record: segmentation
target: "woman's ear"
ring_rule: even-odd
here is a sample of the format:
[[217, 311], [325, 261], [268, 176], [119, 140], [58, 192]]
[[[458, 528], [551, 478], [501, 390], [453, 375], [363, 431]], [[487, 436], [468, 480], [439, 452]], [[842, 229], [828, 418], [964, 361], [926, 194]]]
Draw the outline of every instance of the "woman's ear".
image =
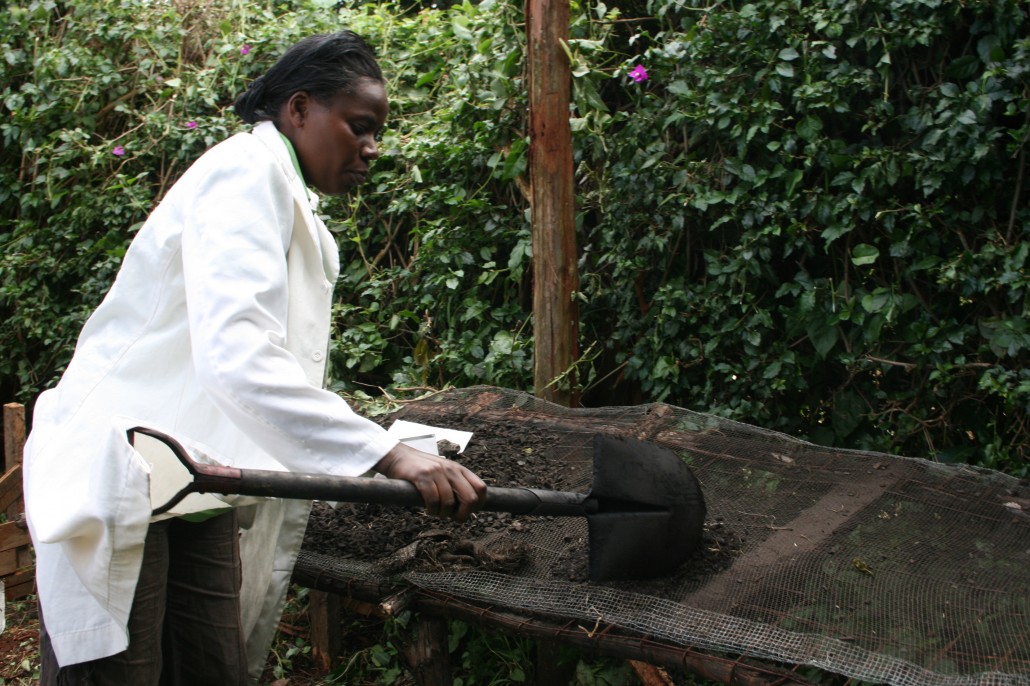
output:
[[291, 124], [293, 128], [299, 128], [303, 127], [306, 120], [311, 99], [309, 94], [305, 91], [297, 91], [292, 94], [283, 106], [285, 118]]

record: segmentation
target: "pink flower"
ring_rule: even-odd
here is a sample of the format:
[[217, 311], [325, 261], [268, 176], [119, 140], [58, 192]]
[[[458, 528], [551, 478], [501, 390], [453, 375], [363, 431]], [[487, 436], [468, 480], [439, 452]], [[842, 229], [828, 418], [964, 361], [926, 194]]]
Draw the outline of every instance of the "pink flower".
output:
[[240, 49], [240, 53], [243, 57], [244, 56], [248, 55], [252, 47], [248, 44], [244, 44]]
[[190, 121], [185, 124], [186, 128], [191, 129], [196, 129], [198, 125], [196, 121]]
[[125, 154], [125, 150], [123, 146], [119, 145], [113, 148], [111, 152], [115, 156], [120, 157]]
[[638, 84], [649, 79], [649, 77], [644, 65], [637, 65], [634, 69], [629, 72], [629, 77]]

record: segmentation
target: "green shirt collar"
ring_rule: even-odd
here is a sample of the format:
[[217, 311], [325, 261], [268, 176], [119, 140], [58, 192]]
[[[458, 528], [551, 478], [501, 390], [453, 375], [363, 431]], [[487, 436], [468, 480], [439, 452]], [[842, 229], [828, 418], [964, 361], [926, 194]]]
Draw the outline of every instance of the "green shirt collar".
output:
[[290, 155], [294, 167], [302, 182], [306, 186], [303, 175], [295, 149], [288, 137], [281, 132], [279, 132], [282, 139]]

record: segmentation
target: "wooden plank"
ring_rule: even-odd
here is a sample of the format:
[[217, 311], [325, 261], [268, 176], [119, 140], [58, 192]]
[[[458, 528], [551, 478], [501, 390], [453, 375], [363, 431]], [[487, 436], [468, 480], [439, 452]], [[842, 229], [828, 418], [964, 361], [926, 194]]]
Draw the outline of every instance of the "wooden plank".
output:
[[7, 522], [0, 525], [0, 551], [4, 551], [13, 550], [17, 548], [31, 545], [31, 540], [28, 531], [18, 522]]
[[[575, 385], [574, 365], [578, 357], [578, 308], [574, 295], [579, 289], [575, 224], [573, 163], [570, 119], [571, 66], [562, 46], [569, 38], [569, 0], [525, 0], [526, 20], [530, 149], [529, 154], [533, 265], [534, 395], [568, 407], [578, 403], [578, 393], [569, 387]], [[563, 375], [567, 375], [560, 385], [553, 382]]]
[[18, 563], [18, 550], [8, 550], [6, 551], [0, 551], [0, 577], [6, 577], [17, 572], [21, 567]]
[[643, 686], [675, 686], [674, 682], [665, 670], [659, 667], [637, 660], [630, 659], [626, 661], [635, 673]]
[[34, 567], [29, 567], [18, 570], [15, 574], [4, 577], [5, 593], [5, 597], [7, 601], [13, 601], [35, 593], [35, 578]]
[[22, 500], [22, 469], [21, 465], [15, 465], [0, 477], [0, 511], [6, 512], [15, 505], [23, 507]]
[[786, 668], [775, 664], [747, 658], [711, 654], [692, 648], [658, 642], [641, 636], [610, 631], [587, 632], [580, 626], [572, 624], [560, 625], [550, 624], [543, 620], [474, 604], [451, 596], [422, 593], [416, 602], [418, 610], [516, 636], [523, 636], [534, 639], [556, 641], [594, 655], [603, 655], [640, 661], [660, 667], [683, 669], [703, 679], [733, 686], [815, 686], [814, 682]]

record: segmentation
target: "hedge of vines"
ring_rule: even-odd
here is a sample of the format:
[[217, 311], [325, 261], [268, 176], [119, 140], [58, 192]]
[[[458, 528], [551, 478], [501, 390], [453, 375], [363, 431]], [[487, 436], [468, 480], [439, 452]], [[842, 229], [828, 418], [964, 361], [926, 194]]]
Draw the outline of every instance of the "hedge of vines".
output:
[[[1027, 323], [1030, 216], [1026, 153], [1030, 131], [1030, 16], [1023, 0], [770, 0], [766, 1], [604, 0], [573, 6], [567, 53], [573, 67], [575, 161], [580, 257], [581, 362], [577, 371], [586, 404], [661, 401], [725, 416], [828, 444], [976, 463], [1026, 475], [1030, 439], [1030, 330]], [[342, 252], [331, 369], [341, 391], [491, 384], [532, 389], [531, 247], [527, 196], [522, 7], [508, 0], [433, 6], [315, 2], [257, 4], [226, 0], [14, 2], [0, 16], [0, 246], [0, 392], [26, 402], [55, 380], [70, 356], [78, 328], [105, 292], [134, 231], [168, 186], [203, 150], [241, 127], [229, 109], [233, 97], [289, 44], [309, 33], [352, 27], [378, 47], [390, 84], [392, 116], [372, 182], [359, 193], [323, 205]]]

